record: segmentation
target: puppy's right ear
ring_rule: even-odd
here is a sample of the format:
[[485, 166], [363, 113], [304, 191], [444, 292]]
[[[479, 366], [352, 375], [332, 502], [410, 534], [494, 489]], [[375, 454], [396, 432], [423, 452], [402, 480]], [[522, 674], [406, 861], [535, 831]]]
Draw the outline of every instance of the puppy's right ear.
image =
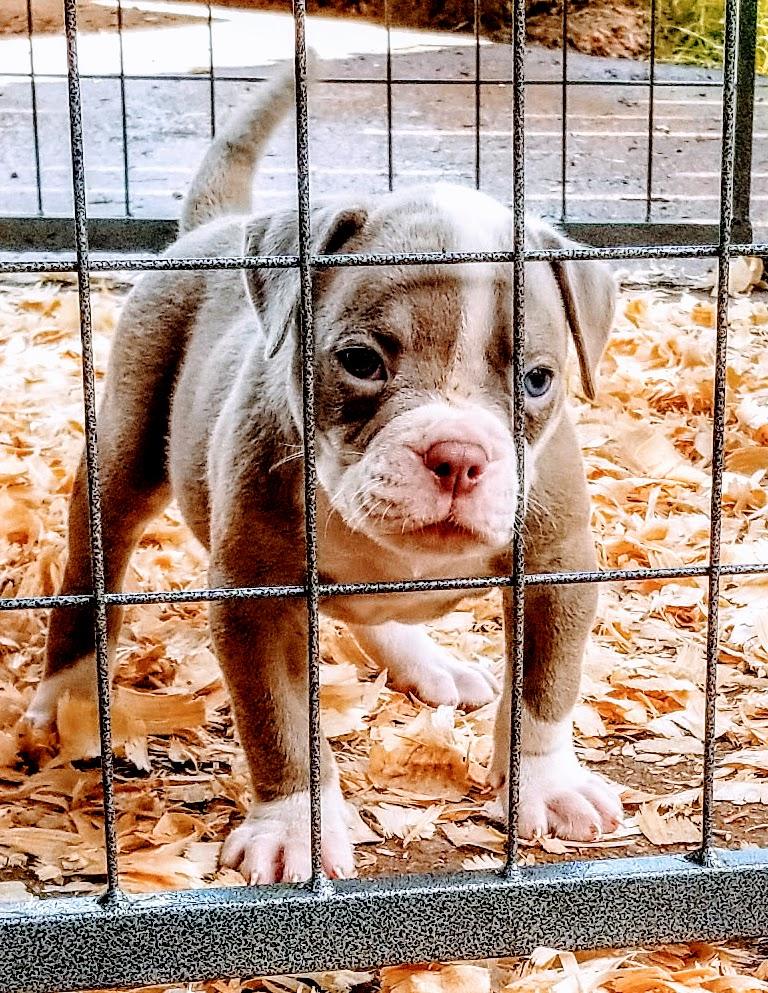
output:
[[[298, 267], [294, 265], [287, 268], [254, 268], [244, 270], [247, 290], [265, 337], [265, 350], [268, 358], [275, 357], [297, 323], [299, 314], [300, 280]], [[314, 254], [330, 255], [343, 252], [367, 222], [367, 210], [362, 207], [341, 208], [330, 206], [313, 210], [311, 221], [310, 251]], [[245, 256], [298, 256], [298, 220], [295, 210], [278, 214], [254, 219], [246, 226], [244, 252]], [[328, 276], [328, 270], [316, 272], [313, 282], [316, 292]]]

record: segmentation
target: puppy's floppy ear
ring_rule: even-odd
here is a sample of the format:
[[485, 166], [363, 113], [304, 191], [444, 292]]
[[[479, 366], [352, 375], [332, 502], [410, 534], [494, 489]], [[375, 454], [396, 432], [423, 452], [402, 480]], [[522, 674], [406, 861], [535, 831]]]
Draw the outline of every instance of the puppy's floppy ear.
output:
[[[616, 297], [615, 280], [607, 264], [595, 261], [567, 261], [553, 260], [550, 264], [560, 293], [568, 325], [577, 352], [583, 391], [590, 400], [594, 400], [597, 368], [612, 326]], [[537, 249], [567, 249], [580, 247], [543, 222], [528, 220], [528, 231], [531, 241]]]
[[[247, 290], [264, 332], [267, 358], [274, 357], [285, 342], [298, 318], [300, 283], [298, 267], [284, 269], [266, 268], [243, 270]], [[362, 206], [351, 207], [327, 206], [312, 210], [310, 250], [313, 254], [336, 254], [342, 252], [365, 225], [368, 211]], [[284, 211], [268, 216], [255, 218], [246, 225], [244, 251], [245, 256], [298, 255], [298, 219], [295, 211]], [[315, 272], [314, 285], [317, 290], [327, 276], [327, 271]]]

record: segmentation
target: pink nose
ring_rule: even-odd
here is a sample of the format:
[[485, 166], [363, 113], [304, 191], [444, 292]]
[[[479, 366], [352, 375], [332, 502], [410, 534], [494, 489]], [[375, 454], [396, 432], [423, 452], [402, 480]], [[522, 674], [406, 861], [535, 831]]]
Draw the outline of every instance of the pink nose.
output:
[[488, 459], [482, 447], [476, 444], [456, 441], [445, 441], [433, 444], [423, 456], [425, 465], [437, 478], [443, 490], [458, 495], [466, 494], [474, 488], [488, 464]]

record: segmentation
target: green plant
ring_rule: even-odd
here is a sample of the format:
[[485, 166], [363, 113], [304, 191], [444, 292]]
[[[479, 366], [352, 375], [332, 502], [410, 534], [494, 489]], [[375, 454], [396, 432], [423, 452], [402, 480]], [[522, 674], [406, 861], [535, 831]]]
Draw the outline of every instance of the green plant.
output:
[[[722, 63], [724, 27], [724, 0], [657, 0], [657, 17], [656, 50], [659, 59], [680, 64], [690, 64], [702, 66], [715, 66]], [[768, 0], [758, 0], [756, 68], [758, 73], [768, 76]]]

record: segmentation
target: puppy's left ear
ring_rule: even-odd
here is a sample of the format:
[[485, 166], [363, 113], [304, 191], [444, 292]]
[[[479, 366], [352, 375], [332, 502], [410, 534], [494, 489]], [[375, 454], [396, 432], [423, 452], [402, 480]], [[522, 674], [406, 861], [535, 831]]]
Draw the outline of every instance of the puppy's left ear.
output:
[[[586, 396], [591, 400], [595, 399], [597, 369], [612, 327], [616, 301], [616, 284], [614, 276], [606, 264], [598, 261], [570, 261], [552, 260], [550, 264], [560, 293], [569, 329], [574, 342], [579, 363], [582, 387]], [[581, 247], [541, 221], [529, 222], [528, 233], [535, 247], [545, 249], [569, 249]]]

